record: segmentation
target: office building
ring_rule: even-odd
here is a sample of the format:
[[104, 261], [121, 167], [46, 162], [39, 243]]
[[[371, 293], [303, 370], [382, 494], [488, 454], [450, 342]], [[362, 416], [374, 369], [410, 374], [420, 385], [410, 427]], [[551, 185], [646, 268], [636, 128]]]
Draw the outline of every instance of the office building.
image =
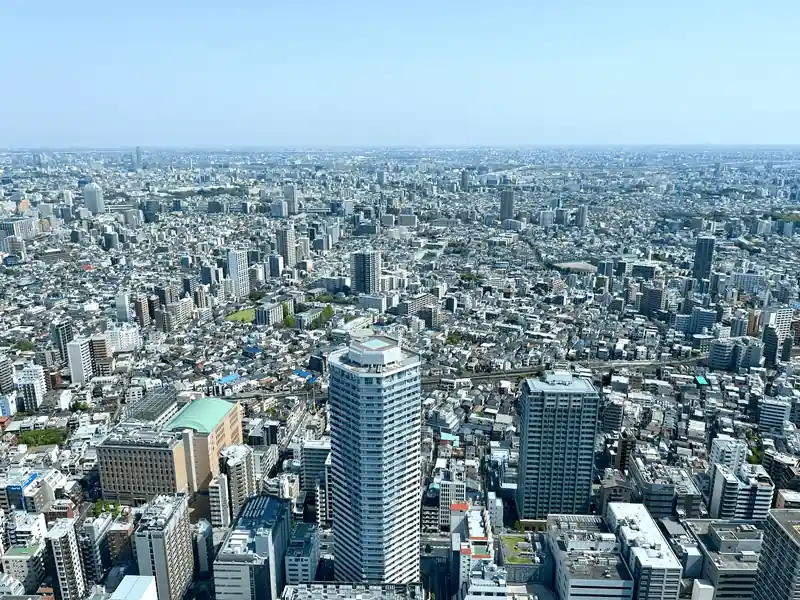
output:
[[694, 280], [710, 279], [713, 263], [715, 243], [715, 238], [710, 236], [702, 236], [697, 239], [695, 247], [693, 273]]
[[296, 234], [293, 227], [288, 227], [277, 230], [276, 234], [276, 250], [279, 255], [283, 257], [283, 261], [285, 268], [292, 268], [297, 264], [296, 253]]
[[[702, 555], [702, 566], [701, 579], [695, 580], [707, 582], [711, 589], [711, 599], [750, 600], [753, 596], [753, 591], [756, 581], [757, 567], [762, 546], [762, 532], [754, 523], [738, 521], [712, 521], [705, 519], [685, 521], [685, 529], [693, 536]], [[690, 560], [685, 569], [684, 578], [691, 576], [686, 571], [691, 569], [690, 565], [697, 564]]]
[[675, 515], [692, 518], [698, 517], [700, 512], [702, 495], [687, 470], [676, 467], [666, 465], [659, 461], [650, 461], [648, 457], [635, 453], [629, 464], [629, 474], [635, 496], [638, 502], [643, 503], [652, 517], [656, 519], [669, 517]]
[[87, 383], [94, 375], [92, 364], [91, 339], [87, 337], [81, 337], [71, 341], [66, 344], [69, 369], [72, 383], [83, 384]]
[[46, 542], [55, 567], [56, 581], [60, 600], [83, 600], [88, 589], [84, 577], [81, 561], [81, 556], [78, 545], [75, 527], [75, 520], [70, 518], [63, 518], [57, 520], [45, 536]]
[[250, 292], [250, 284], [248, 272], [247, 250], [230, 250], [228, 253], [228, 272], [233, 284], [233, 295], [238, 300], [242, 300], [247, 298]]
[[514, 189], [508, 188], [501, 191], [500, 213], [500, 220], [503, 221], [513, 218], [515, 213], [514, 206]]
[[350, 269], [351, 279], [351, 293], [356, 294], [374, 294], [380, 292], [380, 279], [382, 267], [382, 259], [380, 253], [376, 251], [359, 251], [351, 253], [351, 265]]
[[588, 205], [580, 205], [576, 218], [576, 226], [579, 228], [583, 228], [587, 227], [588, 223], [588, 212], [589, 214]]
[[192, 489], [205, 493], [212, 478], [220, 473], [220, 455], [224, 447], [242, 443], [242, 421], [241, 408], [238, 402], [231, 402], [218, 398], [200, 398], [189, 403], [170, 421], [164, 427], [165, 431], [181, 433], [187, 450], [187, 457], [191, 455], [189, 476], [193, 482]]
[[111, 595], [109, 600], [158, 600], [156, 584], [155, 578], [151, 576], [126, 575]]
[[577, 514], [588, 512], [592, 488], [594, 456], [594, 443], [599, 411], [599, 395], [588, 380], [576, 377], [565, 371], [547, 372], [541, 379], [527, 378], [523, 384], [519, 466], [517, 489], [517, 508], [522, 519], [544, 519], [549, 514]]
[[103, 191], [101, 187], [92, 181], [83, 188], [83, 193], [85, 205], [92, 215], [97, 215], [105, 213], [105, 206], [103, 196]]
[[172, 496], [162, 495], [155, 498], [145, 506], [135, 532], [134, 539], [139, 575], [155, 577], [158, 600], [181, 600], [186, 592], [193, 579], [194, 554], [187, 497], [183, 493]]
[[752, 598], [754, 600], [788, 600], [800, 597], [800, 510], [782, 509], [773, 509], [769, 513], [765, 527]]
[[298, 213], [297, 184], [288, 184], [284, 186], [283, 194], [287, 207], [287, 211], [290, 216]]
[[555, 563], [555, 585], [558, 597], [564, 600], [576, 600], [593, 598], [613, 598], [623, 600], [632, 600], [634, 589], [633, 577], [621, 556], [618, 542], [613, 532], [609, 530], [601, 517], [586, 515], [549, 515], [547, 519], [547, 542]]
[[283, 256], [279, 254], [269, 256], [269, 276], [272, 278], [280, 277], [284, 269], [284, 260]]
[[677, 600], [680, 592], [682, 572], [682, 566], [665, 540], [656, 523], [642, 504], [612, 503], [608, 505], [606, 520], [611, 531], [615, 532], [619, 541], [621, 554], [624, 561], [635, 580], [633, 599], [638, 600]]
[[246, 500], [260, 492], [260, 482], [256, 480], [255, 465], [255, 456], [252, 448], [243, 444], [235, 444], [221, 449], [220, 460], [222, 471], [227, 477], [228, 493], [232, 515], [235, 519]]
[[111, 430], [110, 434], [97, 448], [97, 457], [102, 493], [105, 500], [128, 505], [142, 505], [157, 495], [193, 492], [194, 487], [190, 487], [189, 473], [193, 474], [192, 463], [186, 460], [192, 453], [186, 449], [192, 445], [179, 433], [163, 432], [159, 429], [139, 424], [120, 424]]
[[286, 584], [293, 585], [311, 582], [315, 581], [320, 558], [320, 547], [319, 532], [317, 524], [298, 523], [292, 532], [285, 558]]
[[411, 583], [419, 580], [420, 543], [421, 453], [421, 403], [419, 358], [404, 351], [397, 340], [378, 336], [351, 342], [349, 348], [332, 353], [329, 358], [330, 380], [329, 398], [332, 460], [334, 533], [337, 546], [351, 550], [336, 559], [335, 572], [337, 580], [345, 582], [378, 581], [389, 583]]
[[319, 481], [320, 474], [322, 474], [325, 468], [325, 464], [331, 451], [331, 441], [329, 436], [318, 440], [302, 440], [301, 445], [300, 457], [301, 459], [301, 490], [314, 494]]
[[216, 600], [277, 600], [283, 591], [285, 580], [284, 561], [291, 533], [291, 502], [274, 496], [260, 495], [251, 498], [246, 502], [231, 529], [223, 540], [213, 566]]
[[326, 459], [323, 472], [319, 477], [315, 493], [315, 497], [318, 523], [327, 525], [332, 522], [333, 509], [332, 492], [333, 486], [332, 471], [332, 462], [330, 452]]
[[408, 584], [393, 584], [365, 583], [361, 584], [341, 583], [309, 583], [299, 585], [287, 586], [283, 596], [282, 600], [353, 600], [355, 596], [360, 600], [420, 600], [426, 596], [420, 583]]
[[19, 393], [21, 395], [24, 409], [26, 413], [36, 413], [41, 406], [47, 391], [47, 382], [44, 370], [41, 366], [30, 364], [25, 366], [19, 376], [17, 384]]
[[131, 317], [131, 310], [130, 295], [126, 292], [121, 292], [117, 294], [115, 302], [115, 310], [117, 321], [123, 323], [128, 322]]

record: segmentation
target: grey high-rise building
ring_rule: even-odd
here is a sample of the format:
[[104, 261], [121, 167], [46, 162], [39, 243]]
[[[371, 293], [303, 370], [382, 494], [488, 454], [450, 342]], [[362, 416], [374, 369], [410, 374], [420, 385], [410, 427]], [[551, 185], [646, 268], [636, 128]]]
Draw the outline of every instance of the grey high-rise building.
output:
[[63, 319], [53, 324], [51, 334], [54, 344], [58, 350], [62, 362], [67, 362], [68, 359], [67, 344], [74, 339], [74, 332], [72, 322], [70, 319]]
[[282, 256], [284, 260], [284, 266], [287, 268], [292, 268], [297, 264], [296, 255], [296, 234], [292, 226], [287, 228], [279, 229], [276, 234], [277, 238], [276, 249], [278, 254]]
[[470, 181], [470, 174], [465, 168], [461, 173], [461, 180], [460, 187], [461, 191], [466, 191], [469, 189]]
[[501, 194], [500, 211], [500, 220], [512, 219], [515, 211], [514, 202], [514, 190], [510, 188], [502, 190]]
[[588, 511], [592, 490], [595, 436], [600, 402], [598, 393], [589, 380], [576, 377], [566, 371], [547, 372], [541, 379], [528, 378], [523, 384], [520, 450], [517, 491], [517, 509], [522, 519], [544, 519], [550, 513], [567, 514], [584, 513]]
[[387, 337], [372, 337], [360, 341], [352, 340], [349, 348], [332, 353], [329, 358], [330, 376], [329, 403], [330, 409], [333, 528], [337, 548], [347, 549], [336, 557], [335, 580], [343, 582], [378, 581], [391, 584], [416, 582], [420, 576], [421, 416], [420, 362], [418, 357], [404, 351], [398, 341]]
[[16, 388], [14, 377], [14, 367], [11, 358], [7, 356], [0, 356], [0, 394], [11, 394]]
[[710, 236], [702, 236], [697, 239], [695, 249], [693, 275], [694, 279], [699, 280], [710, 278], [712, 268], [715, 243], [715, 238]]
[[380, 291], [380, 278], [382, 266], [382, 261], [380, 253], [376, 251], [359, 251], [351, 254], [351, 283], [350, 285], [352, 294], [373, 294]]
[[103, 191], [101, 187], [92, 181], [84, 187], [83, 192], [85, 204], [86, 208], [94, 215], [103, 214], [105, 211], [105, 206], [103, 196]]
[[753, 600], [788, 600], [800, 598], [800, 510], [777, 509], [770, 511], [766, 523], [756, 576], [756, 581], [752, 596]]
[[580, 228], [585, 228], [588, 223], [588, 205], [581, 205], [577, 214], [576, 219], [576, 226]]

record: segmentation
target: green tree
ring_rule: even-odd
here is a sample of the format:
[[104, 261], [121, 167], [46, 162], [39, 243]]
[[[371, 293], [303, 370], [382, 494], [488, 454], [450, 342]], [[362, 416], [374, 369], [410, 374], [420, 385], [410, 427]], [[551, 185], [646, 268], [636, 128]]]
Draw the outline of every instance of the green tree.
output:
[[56, 429], [48, 429], [46, 430], [40, 430], [24, 431], [20, 433], [19, 437], [20, 443], [26, 444], [30, 446], [37, 446], [57, 444], [60, 445], [66, 438], [66, 434], [64, 430]]
[[295, 324], [295, 319], [292, 315], [288, 314], [286, 314], [283, 319], [282, 324], [287, 328], [294, 328]]
[[285, 303], [282, 304], [282, 308], [283, 318], [285, 319], [290, 316], [290, 311], [288, 305]]
[[14, 348], [21, 351], [32, 351], [36, 349], [36, 344], [32, 342], [25, 340], [20, 340], [13, 345], [13, 349]]

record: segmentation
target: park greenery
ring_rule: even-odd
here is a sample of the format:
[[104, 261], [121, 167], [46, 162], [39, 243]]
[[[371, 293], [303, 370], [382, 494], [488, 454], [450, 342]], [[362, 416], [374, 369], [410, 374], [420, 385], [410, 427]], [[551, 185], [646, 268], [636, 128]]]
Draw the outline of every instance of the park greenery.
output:
[[56, 444], [60, 445], [66, 440], [66, 431], [59, 429], [47, 429], [45, 430], [38, 430], [22, 431], [19, 436], [20, 443], [32, 446], [39, 446]]

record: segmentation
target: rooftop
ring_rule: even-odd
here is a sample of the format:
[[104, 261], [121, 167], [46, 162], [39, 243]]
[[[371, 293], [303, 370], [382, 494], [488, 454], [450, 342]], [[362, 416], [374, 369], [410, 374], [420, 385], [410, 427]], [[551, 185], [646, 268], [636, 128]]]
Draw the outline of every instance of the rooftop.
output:
[[218, 554], [217, 560], [226, 555], [256, 555], [256, 538], [262, 536], [274, 527], [284, 515], [287, 519], [289, 501], [268, 495], [259, 495], [248, 499], [242, 508], [236, 521], [223, 542]]
[[224, 399], [206, 397], [191, 402], [172, 419], [164, 428], [169, 431], [191, 429], [199, 433], [208, 434], [214, 430], [234, 407], [236, 405]]
[[686, 521], [687, 528], [697, 540], [700, 548], [708, 558], [719, 570], [756, 571], [762, 542], [762, 531], [751, 522], [741, 523], [730, 521], [718, 521], [703, 519], [690, 519]]
[[782, 528], [795, 545], [800, 546], [800, 510], [796, 509], [772, 509], [769, 514], [772, 519]]
[[346, 370], [365, 373], [372, 372], [380, 372], [384, 373], [419, 365], [420, 361], [418, 356], [407, 352], [402, 349], [400, 341], [384, 336], [374, 336], [364, 339], [352, 339], [349, 348], [330, 353], [329, 363]]
[[588, 379], [574, 376], [571, 372], [562, 370], [548, 371], [542, 378], [530, 378], [526, 379], [526, 386], [531, 393], [595, 393], [596, 391], [594, 387]]
[[612, 528], [617, 530], [620, 541], [631, 548], [631, 553], [636, 556], [644, 568], [675, 569], [682, 569], [681, 565], [668, 545], [655, 522], [643, 504], [634, 504], [613, 502], [608, 505], [608, 516], [609, 524]]
[[111, 596], [109, 600], [139, 600], [144, 597], [150, 586], [155, 587], [155, 577], [149, 576], [144, 576], [126, 575]]

